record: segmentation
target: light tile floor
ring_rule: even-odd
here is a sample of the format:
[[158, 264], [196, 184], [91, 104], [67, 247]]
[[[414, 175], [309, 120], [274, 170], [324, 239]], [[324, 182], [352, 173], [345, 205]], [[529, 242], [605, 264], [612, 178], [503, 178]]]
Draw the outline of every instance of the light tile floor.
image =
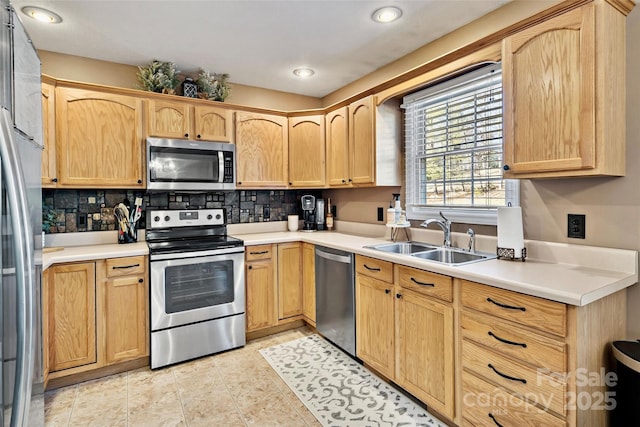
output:
[[261, 349], [309, 335], [313, 332], [307, 328], [300, 328], [252, 341], [242, 348], [153, 371], [148, 367], [46, 392], [45, 397], [45, 426], [86, 426], [132, 427], [143, 426], [286, 426], [297, 427], [321, 425], [258, 352]]

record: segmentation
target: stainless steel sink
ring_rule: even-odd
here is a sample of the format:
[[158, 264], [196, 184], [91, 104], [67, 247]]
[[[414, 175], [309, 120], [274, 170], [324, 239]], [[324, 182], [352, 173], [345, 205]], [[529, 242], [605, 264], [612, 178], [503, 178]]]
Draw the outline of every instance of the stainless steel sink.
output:
[[480, 253], [476, 252], [474, 253], [448, 248], [439, 248], [434, 250], [415, 253], [410, 256], [451, 265], [459, 265], [496, 258], [498, 256], [487, 253]]
[[367, 246], [364, 248], [372, 249], [384, 252], [399, 254], [436, 262], [449, 265], [462, 265], [496, 258], [497, 256], [493, 254], [481, 252], [470, 252], [456, 248], [449, 248], [417, 242], [398, 242], [394, 243], [389, 243]]
[[381, 251], [386, 252], [400, 254], [411, 254], [431, 250], [438, 249], [439, 247], [434, 245], [430, 245], [425, 243], [413, 242], [398, 242], [394, 243], [390, 243], [377, 245], [365, 246], [367, 248]]

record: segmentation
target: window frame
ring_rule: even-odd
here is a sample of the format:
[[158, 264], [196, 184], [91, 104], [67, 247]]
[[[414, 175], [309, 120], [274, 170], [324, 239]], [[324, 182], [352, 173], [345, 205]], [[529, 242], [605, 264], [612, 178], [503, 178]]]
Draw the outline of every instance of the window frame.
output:
[[[423, 205], [416, 203], [413, 199], [414, 195], [409, 193], [416, 184], [417, 174], [412, 163], [414, 159], [410, 158], [412, 151], [409, 146], [411, 144], [405, 134], [404, 140], [405, 146], [405, 183], [404, 190], [407, 219], [422, 220], [439, 217], [440, 212], [453, 222], [486, 225], [497, 225], [497, 207], [483, 207], [430, 205]], [[405, 111], [410, 103], [419, 102], [426, 98], [435, 96], [467, 82], [487, 76], [498, 70], [502, 72], [500, 62], [486, 62], [469, 67], [468, 71], [458, 72], [451, 76], [442, 78], [433, 84], [416, 92], [404, 96], [401, 108]], [[520, 180], [507, 179], [503, 178], [505, 186], [505, 205], [520, 206]], [[406, 112], [403, 116], [403, 126], [407, 126]], [[504, 118], [505, 109], [504, 103], [502, 109]], [[504, 154], [504, 142], [501, 150]]]

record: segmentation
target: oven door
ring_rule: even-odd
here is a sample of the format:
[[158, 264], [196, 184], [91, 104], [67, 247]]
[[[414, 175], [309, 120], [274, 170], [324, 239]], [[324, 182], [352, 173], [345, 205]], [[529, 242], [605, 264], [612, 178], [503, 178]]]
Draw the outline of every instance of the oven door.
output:
[[151, 330], [153, 331], [244, 313], [245, 309], [244, 258], [244, 247], [214, 251], [182, 253], [178, 259], [175, 254], [151, 255], [150, 266], [151, 312]]

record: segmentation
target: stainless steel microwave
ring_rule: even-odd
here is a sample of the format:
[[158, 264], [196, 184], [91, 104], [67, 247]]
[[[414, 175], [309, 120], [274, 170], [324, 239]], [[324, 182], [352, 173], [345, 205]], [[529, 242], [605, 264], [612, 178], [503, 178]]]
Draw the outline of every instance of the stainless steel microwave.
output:
[[147, 191], [189, 191], [234, 190], [236, 176], [235, 169], [236, 161], [235, 144], [203, 141], [176, 140], [156, 138], [147, 138], [146, 146], [147, 164]]

